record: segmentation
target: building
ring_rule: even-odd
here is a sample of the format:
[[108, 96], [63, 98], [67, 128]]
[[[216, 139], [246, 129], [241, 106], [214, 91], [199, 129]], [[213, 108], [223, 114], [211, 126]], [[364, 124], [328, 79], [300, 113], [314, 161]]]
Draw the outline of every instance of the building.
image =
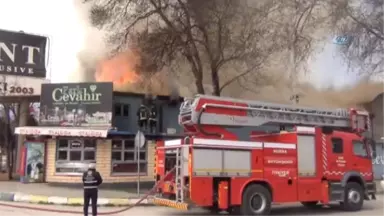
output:
[[[17, 128], [15, 132], [25, 138], [20, 169], [25, 177], [24, 180], [29, 181], [56, 183], [80, 183], [82, 172], [87, 169], [89, 163], [96, 163], [96, 167], [101, 173], [106, 183], [119, 183], [136, 182], [138, 178], [139, 168], [141, 181], [154, 181], [154, 154], [155, 144], [157, 140], [171, 139], [182, 136], [182, 129], [178, 124], [178, 116], [179, 108], [182, 98], [171, 98], [167, 96], [158, 96], [151, 101], [145, 95], [131, 93], [113, 92], [111, 83], [78, 83], [76, 84], [44, 84], [42, 88], [39, 119], [40, 126], [27, 126], [28, 122]], [[376, 117], [372, 119], [372, 134], [376, 143], [375, 147], [374, 170], [376, 180], [384, 174], [384, 166], [383, 125], [383, 94], [379, 94], [372, 102], [365, 104], [366, 109]], [[139, 129], [137, 112], [142, 104], [147, 104], [149, 100], [156, 106], [157, 114], [157, 124], [153, 131], [144, 131], [146, 142], [139, 152], [135, 146], [134, 137]], [[71, 94], [72, 89], [88, 89], [97, 95], [101, 94], [99, 100], [95, 100], [91, 96], [77, 99], [69, 103], [61, 103], [59, 99], [53, 97], [54, 91], [58, 89]], [[37, 175], [33, 168], [40, 170]], [[70, 100], [73, 96], [69, 95], [66, 99]]]
[[[157, 111], [157, 124], [154, 131], [144, 131], [146, 142], [139, 152], [135, 147], [134, 138], [139, 129], [137, 112], [143, 102], [148, 101], [143, 94], [112, 92], [112, 87], [96, 87], [103, 90], [101, 94], [110, 96], [102, 98], [98, 103], [84, 105], [84, 103], [76, 104], [82, 111], [73, 111], [74, 107], [66, 108], [52, 106], [52, 100], [45, 101], [44, 97], [52, 96], [52, 91], [60, 85], [65, 86], [70, 84], [49, 84], [51, 89], [43, 87], [40, 108], [40, 125], [36, 127], [18, 127], [15, 132], [26, 136], [25, 142], [26, 150], [22, 155], [26, 155], [23, 171], [26, 181], [42, 181], [52, 183], [81, 183], [80, 175], [87, 169], [89, 163], [96, 162], [96, 167], [102, 175], [105, 183], [117, 183], [136, 182], [138, 175], [138, 160], [140, 165], [140, 180], [145, 181], [154, 181], [154, 151], [156, 139], [170, 139], [180, 136], [182, 130], [177, 119], [181, 98], [172, 99], [167, 96], [158, 96], [152, 101]], [[33, 151], [44, 151], [43, 156], [34, 164], [42, 164], [42, 174], [39, 180], [33, 180], [31, 174], [31, 164], [29, 146], [33, 146]], [[72, 85], [83, 85], [88, 86], [101, 84], [82, 83]], [[89, 119], [89, 116], [101, 116], [100, 119]], [[85, 120], [88, 124], [81, 126]], [[65, 117], [69, 115], [74, 117]], [[108, 116], [110, 111], [110, 119]], [[99, 123], [106, 119], [103, 123]], [[72, 124], [71, 126], [65, 124]]]
[[384, 121], [383, 106], [384, 100], [383, 102], [384, 93], [382, 93], [377, 96], [369, 103], [365, 104], [365, 108], [372, 114], [373, 114], [372, 125], [372, 136], [375, 143], [375, 145], [373, 149], [374, 151], [373, 159], [374, 171], [374, 175], [375, 179], [381, 179], [384, 174], [384, 139], [383, 141], [384, 133]]

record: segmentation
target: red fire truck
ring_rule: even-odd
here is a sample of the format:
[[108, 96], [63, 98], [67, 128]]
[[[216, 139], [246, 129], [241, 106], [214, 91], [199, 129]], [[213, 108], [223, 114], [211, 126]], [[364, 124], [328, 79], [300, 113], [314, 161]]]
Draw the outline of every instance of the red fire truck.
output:
[[306, 208], [338, 201], [346, 211], [359, 211], [362, 207], [364, 200], [375, 199], [376, 188], [373, 179], [370, 142], [366, 135], [370, 128], [370, 117], [367, 112], [353, 109], [319, 109], [211, 96], [198, 95], [191, 99], [186, 99], [181, 106], [179, 116], [179, 123], [184, 127], [186, 136], [182, 139], [169, 140], [157, 143], [155, 168], [157, 179], [165, 179], [159, 183], [158, 196], [153, 200], [157, 204], [186, 209], [195, 206], [203, 207], [214, 211], [225, 211], [247, 215], [266, 215], [270, 213], [272, 203], [282, 203], [301, 202]]

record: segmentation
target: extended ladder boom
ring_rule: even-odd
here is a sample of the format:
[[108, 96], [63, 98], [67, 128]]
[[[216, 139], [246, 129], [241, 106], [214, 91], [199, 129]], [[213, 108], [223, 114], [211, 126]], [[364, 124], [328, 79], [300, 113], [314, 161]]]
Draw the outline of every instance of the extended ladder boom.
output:
[[240, 126], [259, 126], [272, 123], [314, 126], [323, 126], [349, 128], [359, 130], [366, 130], [369, 125], [369, 116], [367, 112], [363, 111], [359, 111], [352, 109], [317, 109], [313, 108], [262, 102], [261, 101], [241, 100], [230, 98], [202, 95], [197, 95], [192, 99], [188, 99], [184, 101], [180, 108], [179, 121], [180, 125], [191, 125], [195, 124], [202, 125], [217, 125]]

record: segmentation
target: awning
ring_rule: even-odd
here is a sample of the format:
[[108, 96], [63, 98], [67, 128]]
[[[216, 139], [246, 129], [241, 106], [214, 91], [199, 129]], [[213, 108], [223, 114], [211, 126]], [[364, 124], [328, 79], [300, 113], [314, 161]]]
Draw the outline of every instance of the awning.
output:
[[69, 128], [61, 127], [16, 127], [15, 132], [15, 134], [27, 135], [44, 136], [42, 135], [55, 136], [59, 136], [80, 137], [99, 137], [106, 138], [108, 134], [109, 128], [99, 128], [95, 129], [87, 128], [73, 128], [67, 127]]

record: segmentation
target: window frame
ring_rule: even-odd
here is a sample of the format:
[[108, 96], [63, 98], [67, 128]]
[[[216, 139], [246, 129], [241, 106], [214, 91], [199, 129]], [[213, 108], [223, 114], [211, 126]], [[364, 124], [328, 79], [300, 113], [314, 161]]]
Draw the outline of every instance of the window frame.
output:
[[[130, 105], [125, 103], [114, 103], [114, 116], [121, 117], [129, 117], [130, 109]], [[119, 110], [119, 112], [116, 112], [117, 107]], [[126, 109], [127, 113], [125, 115], [125, 111]]]
[[[110, 172], [111, 176], [137, 176], [137, 171], [133, 172], [115, 172], [114, 173], [113, 168], [115, 164], [133, 164], [137, 165], [137, 160], [138, 152], [134, 145], [134, 141], [133, 137], [130, 139], [112, 139], [111, 141], [111, 162], [110, 167], [111, 165], [111, 170]], [[145, 142], [145, 143], [144, 147], [140, 149], [140, 153], [145, 153], [145, 158], [140, 158], [140, 166], [144, 166], [145, 168], [144, 170], [140, 168], [140, 176], [147, 176], [148, 174], [148, 142]], [[125, 152], [129, 152], [134, 154], [134, 159], [132, 160], [125, 160], [124, 155]], [[114, 160], [112, 157], [113, 152], [120, 152], [120, 160]], [[119, 149], [114, 149], [114, 141], [121, 141], [121, 148]], [[131, 142], [133, 145], [132, 147], [126, 147], [126, 142]]]
[[[332, 153], [335, 154], [344, 154], [344, 140], [342, 138], [338, 137], [333, 137], [331, 138], [332, 148]], [[341, 141], [341, 152], [335, 152], [334, 149], [335, 149], [334, 147], [335, 143], [334, 142], [335, 140], [340, 141]]]
[[[352, 151], [354, 156], [366, 159], [370, 159], [371, 157], [370, 158], [370, 153], [367, 148], [370, 148], [367, 145], [367, 144], [360, 140], [352, 140]], [[356, 142], [360, 143], [357, 145], [362, 145], [364, 149], [366, 154], [365, 156], [356, 154], [355, 149], [355, 144]]]
[[[114, 103], [114, 107], [113, 105], [114, 111], [114, 116], [121, 116], [122, 112], [122, 108], [121, 103]], [[119, 110], [119, 112], [117, 112], [117, 107]]]
[[[97, 141], [94, 139], [77, 139], [57, 138], [56, 141], [55, 171], [55, 175], [81, 175], [88, 167], [89, 163], [96, 163], [97, 151]], [[81, 152], [80, 160], [71, 160], [70, 153], [73, 152]], [[94, 160], [84, 160], [85, 152], [94, 152]], [[81, 146], [79, 148], [75, 148], [71, 146], [71, 142], [76, 141], [81, 142]], [[67, 155], [66, 159], [59, 159], [59, 151], [64, 151]], [[67, 171], [61, 172], [57, 170], [61, 168], [66, 168], [73, 169], [73, 171]], [[66, 147], [60, 147], [60, 146], [64, 140], [66, 143]], [[86, 147], [87, 143], [93, 145], [93, 147]], [[81, 169], [81, 171], [74, 171], [77, 169]]]

